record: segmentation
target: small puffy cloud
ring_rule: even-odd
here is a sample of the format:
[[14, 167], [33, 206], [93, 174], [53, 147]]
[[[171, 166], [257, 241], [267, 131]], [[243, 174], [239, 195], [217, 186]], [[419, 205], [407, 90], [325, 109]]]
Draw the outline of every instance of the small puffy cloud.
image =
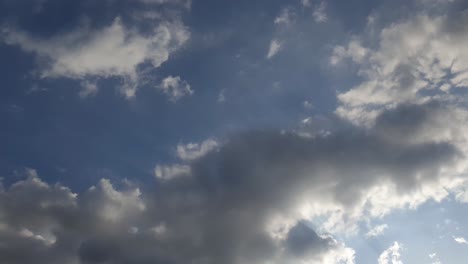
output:
[[63, 77], [86, 81], [89, 78], [100, 78], [117, 77], [122, 78], [123, 82], [121, 89], [122, 93], [128, 98], [134, 96], [142, 77], [138, 71], [138, 67], [144, 63], [149, 63], [156, 68], [169, 59], [170, 54], [183, 45], [189, 38], [189, 31], [179, 22], [162, 22], [154, 26], [153, 30], [145, 35], [136, 29], [125, 25], [118, 16], [111, 24], [101, 29], [92, 29], [86, 24], [68, 33], [47, 38], [38, 38], [26, 32], [10, 27], [2, 27], [2, 40], [9, 45], [17, 45], [26, 52], [34, 53], [40, 58], [42, 63], [37, 70], [42, 78], [52, 78]]
[[198, 143], [178, 144], [176, 149], [177, 155], [178, 158], [185, 161], [189, 161], [194, 160], [206, 155], [209, 152], [219, 147], [219, 143], [216, 140], [212, 139], [208, 139]]
[[388, 227], [388, 225], [387, 224], [383, 224], [374, 227], [366, 233], [366, 237], [368, 238], [375, 237], [382, 235]]
[[402, 246], [398, 242], [394, 242], [394, 244], [384, 251], [381, 254], [378, 259], [378, 264], [403, 264], [402, 260], [401, 259], [401, 255], [400, 251], [402, 250]]
[[177, 101], [183, 97], [192, 95], [194, 92], [191, 88], [190, 84], [183, 80], [178, 76], [174, 77], [172, 76], [168, 76], [162, 80], [160, 85], [159, 86], [160, 89], [169, 97], [172, 102], [176, 102]]
[[459, 244], [464, 244], [468, 245], [468, 241], [464, 238], [462, 237], [453, 237], [454, 241]]
[[326, 13], [326, 6], [327, 6], [326, 2], [322, 1], [314, 10], [312, 14], [313, 18], [314, 18], [315, 22], [320, 23], [326, 22], [328, 19], [328, 17]]
[[272, 40], [270, 43], [269, 50], [268, 48], [267, 58], [270, 59], [273, 57], [280, 51], [281, 47], [281, 43], [277, 40]]
[[164, 180], [170, 180], [179, 177], [183, 176], [190, 175], [191, 170], [189, 166], [187, 165], [178, 164], [175, 164], [171, 165], [156, 165], [154, 169], [154, 175], [157, 179]]
[[352, 62], [360, 63], [362, 62], [368, 53], [368, 50], [362, 46], [359, 40], [356, 39], [349, 42], [347, 47], [340, 46], [336, 46], [333, 50], [332, 54], [330, 58], [330, 64], [335, 65], [339, 63], [341, 61], [346, 58], [350, 58], [354, 61]]
[[311, 4], [311, 0], [301, 0], [301, 4], [305, 7], [309, 7]]

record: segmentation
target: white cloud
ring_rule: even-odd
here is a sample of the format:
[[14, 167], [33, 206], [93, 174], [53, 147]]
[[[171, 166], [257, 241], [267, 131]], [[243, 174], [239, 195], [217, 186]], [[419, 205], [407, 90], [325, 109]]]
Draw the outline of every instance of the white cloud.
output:
[[388, 227], [388, 225], [387, 224], [384, 224], [376, 226], [370, 230], [366, 233], [366, 237], [370, 238], [371, 237], [376, 237], [382, 235]]
[[454, 241], [459, 244], [464, 244], [468, 245], [468, 241], [464, 238], [462, 237], [453, 237]]
[[468, 53], [464, 47], [468, 44], [468, 30], [461, 26], [457, 32], [448, 29], [450, 24], [457, 25], [463, 25], [467, 15], [463, 13], [451, 17], [445, 16], [438, 16], [418, 15], [405, 21], [393, 24], [382, 29], [379, 36], [378, 47], [374, 49], [364, 47], [358, 38], [354, 38], [347, 46], [336, 46], [329, 60], [333, 65], [346, 58], [351, 58], [353, 62], [357, 64], [359, 75], [365, 80], [350, 90], [337, 94], [341, 105], [336, 112], [343, 117], [358, 122], [368, 119], [373, 120], [372, 116], [366, 115], [372, 109], [377, 110], [401, 103], [420, 103], [433, 98], [444, 99], [450, 99], [451, 90], [468, 86], [468, 76], [465, 72], [468, 68]]
[[[468, 155], [468, 139], [466, 132], [468, 128], [468, 112], [465, 99], [458, 96], [456, 90], [465, 87], [468, 82], [468, 75], [465, 74], [468, 69], [468, 51], [464, 48], [468, 43], [468, 31], [464, 24], [468, 17], [466, 11], [449, 16], [430, 16], [426, 14], [418, 15], [382, 28], [375, 48], [366, 48], [356, 36], [347, 45], [335, 47], [330, 60], [332, 64], [348, 58], [357, 65], [357, 72], [363, 81], [349, 90], [338, 93], [339, 106], [336, 110], [337, 115], [361, 127], [375, 127], [388, 139], [399, 137], [406, 145], [424, 142], [445, 142], [454, 146], [464, 155]], [[464, 201], [464, 186], [466, 181], [463, 176], [468, 164], [462, 161], [455, 170], [444, 174], [458, 175], [459, 179], [452, 181], [450, 191], [455, 194], [459, 201]], [[407, 130], [411, 126], [418, 129]], [[393, 125], [387, 126], [387, 121]]]
[[290, 8], [284, 8], [281, 12], [279, 16], [275, 18], [274, 23], [278, 25], [289, 25], [293, 22], [293, 18], [295, 14], [293, 12]]
[[402, 264], [400, 251], [402, 250], [402, 245], [397, 242], [393, 242], [395, 243], [383, 252], [381, 254], [378, 259], [378, 264]]
[[369, 51], [361, 45], [360, 41], [358, 40], [351, 40], [347, 47], [340, 46], [336, 46], [334, 49], [330, 58], [330, 62], [333, 66], [337, 64], [341, 61], [346, 58], [350, 58], [356, 63], [360, 63], [364, 60], [367, 55]]
[[209, 152], [219, 147], [219, 143], [216, 140], [212, 139], [209, 139], [205, 140], [200, 143], [189, 143], [184, 145], [182, 144], [178, 144], [176, 150], [178, 158], [184, 161], [189, 161], [197, 159], [205, 155]]
[[161, 83], [159, 87], [165, 94], [169, 96], [170, 100], [174, 102], [178, 101], [179, 99], [183, 97], [192, 95], [194, 92], [189, 84], [178, 76], [174, 77], [173, 76], [169, 76], [165, 78], [164, 78]]
[[270, 43], [269, 49], [267, 54], [267, 58], [270, 59], [273, 57], [280, 51], [281, 47], [281, 43], [277, 40], [272, 40]]
[[326, 13], [326, 6], [327, 6], [326, 2], [322, 1], [314, 10], [312, 15], [315, 21], [315, 22], [320, 23], [326, 22], [328, 19], [328, 17]]
[[309, 7], [311, 5], [310, 0], [301, 0], [301, 4], [305, 7]]
[[115, 77], [121, 77], [124, 81], [121, 89], [124, 95], [129, 98], [134, 96], [141, 77], [137, 67], [146, 61], [156, 68], [169, 59], [169, 55], [183, 45], [189, 38], [189, 31], [179, 22], [167, 23], [161, 23], [155, 26], [151, 33], [145, 34], [140, 33], [137, 29], [125, 26], [118, 16], [111, 24], [99, 30], [90, 29], [88, 25], [84, 25], [69, 33], [48, 38], [36, 38], [27, 33], [13, 28], [3, 27], [2, 31], [3, 41], [11, 45], [18, 45], [25, 51], [34, 53], [45, 61], [38, 70], [42, 78], [51, 78], [64, 77], [81, 80], [85, 80], [89, 77], [98, 77], [102, 78]]
[[189, 175], [190, 175], [191, 171], [190, 167], [187, 165], [178, 164], [174, 164], [172, 165], [156, 165], [154, 169], [154, 175], [157, 179], [164, 180], [171, 180], [179, 177], [183, 177]]

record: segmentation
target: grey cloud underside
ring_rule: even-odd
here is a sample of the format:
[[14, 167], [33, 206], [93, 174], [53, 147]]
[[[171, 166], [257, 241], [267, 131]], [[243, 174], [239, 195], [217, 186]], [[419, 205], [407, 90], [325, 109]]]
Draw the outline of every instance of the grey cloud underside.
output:
[[[402, 134], [395, 138], [391, 128], [403, 128], [419, 133], [417, 128], [430, 121], [432, 116], [446, 107], [436, 102], [420, 105], [403, 105], [383, 113], [374, 127], [363, 130], [349, 125], [326, 136], [305, 137], [294, 134], [269, 131], [256, 131], [231, 137], [225, 144], [190, 163], [192, 174], [160, 182], [142, 193], [137, 189], [116, 190], [109, 181], [103, 180], [96, 186], [77, 196], [64, 186], [43, 184], [35, 175], [0, 192], [0, 262], [9, 264], [48, 263], [113, 263], [117, 264], [144, 263], [233, 263], [296, 263], [302, 259], [311, 263], [324, 263], [325, 258], [331, 259], [330, 263], [353, 263], [352, 253], [330, 235], [320, 235], [304, 221], [338, 210], [347, 219], [358, 221], [386, 212], [387, 207], [397, 207], [389, 200], [417, 192], [447, 177], [444, 173], [465, 159], [457, 147], [449, 142], [428, 140], [423, 142], [409, 140]], [[394, 187], [396, 192], [377, 200], [366, 195], [379, 186]], [[313, 209], [307, 213], [303, 212], [304, 205], [311, 205]], [[399, 115], [416, 119], [410, 122]], [[436, 184], [434, 188], [442, 189], [447, 187]], [[423, 200], [434, 198], [429, 193]]]

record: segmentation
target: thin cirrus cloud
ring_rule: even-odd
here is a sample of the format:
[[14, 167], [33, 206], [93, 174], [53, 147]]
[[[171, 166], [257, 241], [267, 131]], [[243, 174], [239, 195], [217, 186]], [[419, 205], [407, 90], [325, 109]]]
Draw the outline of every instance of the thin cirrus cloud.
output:
[[323, 23], [327, 21], [328, 19], [327, 12], [326, 14], [326, 9], [327, 3], [323, 1], [314, 9], [314, 10], [312, 14], [315, 21], [315, 22], [319, 23]]
[[369, 238], [375, 237], [383, 235], [385, 231], [388, 227], [388, 225], [387, 224], [384, 224], [376, 226], [371, 229], [366, 233], [366, 237]]

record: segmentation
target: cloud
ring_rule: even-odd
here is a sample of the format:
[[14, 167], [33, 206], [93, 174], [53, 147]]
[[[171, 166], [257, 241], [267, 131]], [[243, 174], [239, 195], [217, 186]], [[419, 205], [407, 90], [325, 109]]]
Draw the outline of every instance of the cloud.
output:
[[468, 42], [468, 29], [465, 25], [468, 18], [467, 12], [461, 12], [448, 16], [431, 16], [424, 14], [417, 15], [401, 22], [392, 24], [382, 29], [377, 40], [377, 48], [373, 49], [363, 46], [361, 41], [355, 37], [346, 46], [336, 46], [329, 61], [334, 65], [345, 58], [350, 58], [358, 67], [358, 73], [364, 81], [351, 89], [338, 94], [338, 98], [341, 105], [337, 110], [338, 114], [347, 119], [362, 123], [371, 121], [380, 110], [402, 103], [421, 103], [430, 99], [439, 98], [449, 101], [451, 105], [463, 105], [463, 100], [458, 100], [454, 95], [458, 89], [468, 86], [468, 76], [466, 72], [468, 68], [468, 54], [464, 48]]
[[215, 149], [220, 145], [216, 140], [212, 139], [208, 139], [206, 140], [205, 140], [200, 143], [189, 143], [184, 145], [182, 144], [178, 144], [176, 149], [177, 155], [178, 158], [182, 160], [187, 161], [195, 160], [199, 158], [204, 156]]
[[179, 22], [162, 22], [155, 26], [151, 32], [144, 34], [133, 28], [124, 25], [118, 16], [111, 24], [101, 29], [91, 29], [89, 25], [85, 24], [71, 32], [47, 38], [40, 38], [23, 31], [10, 27], [2, 27], [2, 40], [9, 45], [17, 45], [25, 51], [36, 54], [41, 62], [38, 71], [42, 78], [54, 78], [63, 77], [86, 81], [89, 78], [99, 78], [118, 77], [124, 81], [121, 90], [125, 97], [129, 98], [134, 96], [142, 77], [139, 73], [138, 67], [145, 63], [150, 63], [155, 69], [169, 59], [170, 54], [174, 52], [184, 44], [189, 38], [189, 31]]
[[454, 241], [459, 244], [467, 244], [468, 246], [468, 242], [465, 238], [461, 237], [453, 237]]
[[269, 49], [268, 51], [267, 58], [270, 59], [273, 57], [280, 51], [281, 47], [281, 43], [277, 40], [272, 40], [270, 43]]
[[310, 0], [301, 0], [301, 4], [305, 7], [306, 7], [310, 6], [311, 2], [310, 4]]
[[378, 264], [402, 264], [400, 251], [402, 250], [402, 246], [398, 242], [394, 242], [394, 244], [383, 252], [381, 254], [378, 259]]
[[[402, 144], [411, 144], [425, 142], [446, 142], [456, 147], [464, 156], [468, 156], [468, 139], [465, 132], [468, 128], [468, 112], [465, 99], [458, 94], [466, 85], [466, 71], [468, 67], [468, 54], [463, 47], [468, 39], [468, 29], [465, 23], [468, 17], [466, 12], [456, 12], [450, 16], [419, 14], [382, 28], [373, 49], [363, 45], [362, 38], [354, 36], [347, 45], [335, 47], [330, 58], [330, 63], [335, 64], [345, 59], [350, 59], [357, 67], [357, 73], [363, 81], [350, 89], [338, 93], [339, 105], [334, 113], [360, 127], [366, 127], [378, 130], [380, 134], [390, 140], [400, 137]], [[452, 190], [459, 201], [464, 201], [466, 179], [460, 179], [458, 191]]]
[[154, 175], [157, 179], [164, 180], [170, 180], [177, 177], [185, 176], [190, 175], [191, 171], [190, 167], [187, 165], [178, 164], [175, 164], [171, 165], [157, 165], [154, 169]]
[[313, 18], [314, 18], [315, 22], [320, 23], [326, 22], [328, 19], [328, 17], [326, 13], [326, 6], [327, 6], [326, 2], [322, 1], [314, 10], [312, 14]]
[[281, 12], [279, 16], [275, 18], [274, 23], [278, 25], [290, 25], [293, 21], [295, 13], [289, 8], [284, 8]]
[[228, 197], [221, 197], [223, 207], [216, 206], [216, 195], [208, 189], [200, 188], [198, 180], [193, 181], [189, 178], [173, 178], [161, 183], [161, 191], [143, 193], [137, 188], [127, 187], [123, 190], [117, 190], [111, 182], [104, 179], [84, 193], [78, 195], [60, 184], [50, 185], [42, 181], [35, 174], [0, 192], [0, 210], [2, 217], [0, 237], [9, 244], [0, 244], [0, 261], [8, 263], [34, 264], [39, 259], [47, 263], [152, 263], [157, 262], [186, 263], [190, 261], [209, 263], [243, 263], [247, 261], [263, 261], [270, 260], [274, 263], [295, 263], [306, 258], [313, 263], [353, 263], [354, 252], [330, 236], [319, 235], [301, 222], [292, 225], [284, 238], [276, 240], [268, 233], [264, 222], [269, 214], [263, 210], [258, 211], [244, 203], [238, 210], [234, 206], [238, 203], [231, 203]]
[[192, 4], [192, 0], [138, 0], [140, 1], [147, 4], [160, 4], [158, 5], [165, 4], [181, 5], [189, 9], [190, 9]]
[[303, 108], [308, 109], [308, 110], [313, 108], [313, 105], [310, 101], [306, 100], [302, 103]]
[[98, 90], [98, 87], [96, 83], [88, 81], [84, 81], [81, 83], [82, 89], [79, 93], [79, 96], [83, 98], [85, 98], [89, 96], [92, 96], [96, 94]]
[[353, 62], [357, 63], [361, 63], [366, 57], [369, 51], [361, 45], [360, 41], [358, 40], [353, 40], [349, 42], [347, 47], [340, 46], [336, 46], [333, 50], [332, 54], [330, 58], [330, 64], [335, 65], [346, 58], [351, 58]]
[[388, 225], [387, 224], [384, 224], [376, 226], [370, 230], [366, 233], [366, 237], [370, 238], [372, 237], [376, 237], [382, 235], [388, 227]]
[[[162, 262], [179, 263], [268, 263], [354, 263], [354, 251], [338, 240], [333, 235], [358, 231], [359, 223], [381, 217], [398, 208], [413, 208], [430, 199], [438, 201], [445, 198], [457, 186], [460, 175], [465, 171], [457, 171], [464, 159], [452, 144], [445, 142], [393, 138], [376, 127], [365, 129], [343, 123], [328, 134], [303, 137], [293, 132], [257, 131], [234, 135], [221, 143], [201, 143], [181, 146], [178, 155], [183, 160], [190, 161], [189, 165], [156, 166], [154, 173], [158, 180], [155, 186], [147, 185], [143, 191], [132, 185], [118, 189], [108, 180], [104, 179], [84, 193], [76, 194], [60, 184], [50, 185], [40, 180], [35, 172], [31, 171], [28, 178], [0, 191], [1, 237], [12, 242], [0, 246], [0, 261], [15, 264], [35, 263], [39, 257], [48, 263], [113, 263], [117, 264]], [[383, 254], [380, 263], [389, 263], [400, 247], [398, 243]], [[387, 126], [400, 126], [399, 119], [385, 118]], [[313, 230], [312, 225], [316, 219], [321, 219], [318, 226]]]
[[442, 263], [439, 258], [438, 259], [437, 253], [432, 253], [428, 255], [430, 256], [429, 257], [431, 260], [431, 264], [442, 264]]
[[178, 76], [174, 77], [173, 76], [169, 76], [165, 78], [164, 78], [161, 83], [159, 87], [166, 95], [168, 95], [171, 101], [174, 102], [178, 101], [181, 98], [185, 96], [189, 96], [193, 94], [194, 92], [189, 84]]

